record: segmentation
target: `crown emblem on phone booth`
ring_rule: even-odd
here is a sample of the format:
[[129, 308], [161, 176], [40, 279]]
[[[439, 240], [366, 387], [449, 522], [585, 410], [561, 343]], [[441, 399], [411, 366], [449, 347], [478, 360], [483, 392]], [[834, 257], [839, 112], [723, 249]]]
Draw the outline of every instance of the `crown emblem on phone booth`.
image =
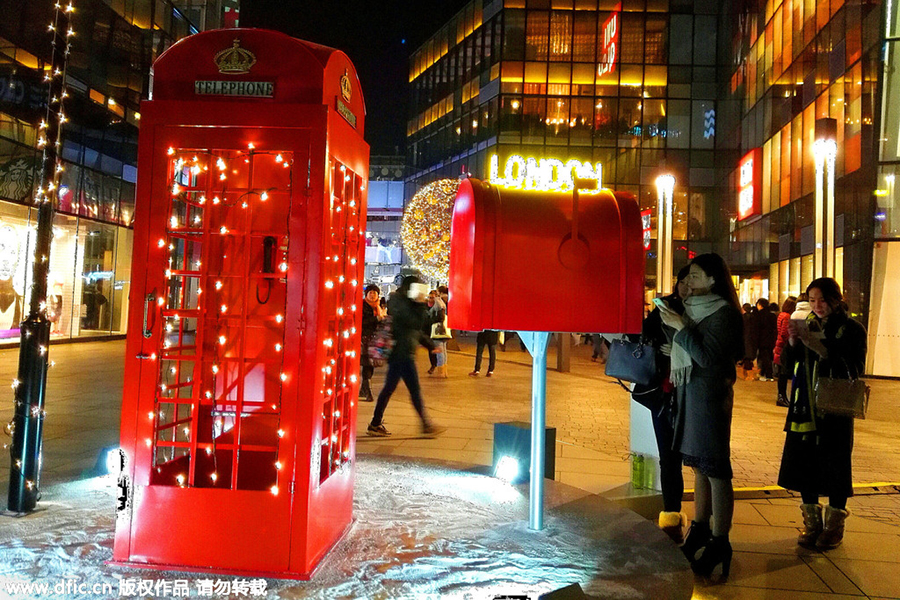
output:
[[351, 100], [352, 94], [352, 88], [350, 79], [348, 74], [348, 70], [345, 69], [344, 74], [341, 76], [340, 83], [341, 94], [344, 100], [348, 102]]
[[215, 55], [214, 60], [219, 69], [219, 72], [225, 74], [244, 74], [249, 73], [250, 69], [256, 62], [256, 56], [250, 51], [240, 47], [240, 39], [235, 39], [231, 48], [228, 48], [219, 52]]

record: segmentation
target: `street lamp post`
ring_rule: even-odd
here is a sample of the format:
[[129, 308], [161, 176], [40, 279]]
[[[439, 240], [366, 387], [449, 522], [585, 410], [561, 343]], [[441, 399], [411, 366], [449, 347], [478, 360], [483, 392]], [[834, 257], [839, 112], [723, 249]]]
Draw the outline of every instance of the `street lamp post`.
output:
[[660, 295], [670, 294], [672, 290], [673, 252], [673, 197], [675, 182], [675, 177], [670, 174], [662, 174], [656, 180], [658, 204], [657, 209], [657, 277], [656, 291]]
[[58, 190], [62, 166], [58, 157], [61, 146], [61, 128], [66, 119], [62, 104], [66, 96], [65, 77], [67, 59], [70, 48], [72, 2], [65, 5], [57, 3], [54, 21], [50, 26], [53, 53], [50, 71], [45, 74], [49, 87], [46, 116], [40, 127], [38, 145], [43, 151], [41, 177], [36, 196], [38, 214], [29, 313], [20, 326], [21, 333], [18, 375], [13, 384], [15, 399], [15, 410], [11, 430], [12, 437], [10, 477], [8, 495], [8, 511], [19, 514], [34, 511], [39, 495], [42, 440], [50, 332], [51, 324], [46, 315], [47, 286], [54, 208], [58, 200]]
[[836, 276], [835, 203], [834, 193], [835, 183], [834, 170], [837, 150], [836, 139], [837, 124], [835, 118], [816, 119], [815, 128], [816, 138], [813, 145], [813, 151], [815, 166], [815, 227], [814, 278]]

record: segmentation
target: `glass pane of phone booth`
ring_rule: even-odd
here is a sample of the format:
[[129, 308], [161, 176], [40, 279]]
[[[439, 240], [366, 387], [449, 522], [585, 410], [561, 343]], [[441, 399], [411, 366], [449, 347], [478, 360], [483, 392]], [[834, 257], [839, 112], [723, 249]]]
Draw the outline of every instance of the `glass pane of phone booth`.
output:
[[323, 482], [350, 462], [351, 430], [352, 384], [356, 383], [359, 360], [357, 356], [360, 346], [360, 335], [354, 323], [356, 311], [362, 309], [359, 281], [346, 273], [356, 273], [360, 252], [360, 205], [364, 182], [362, 178], [340, 162], [331, 160], [330, 223], [327, 232], [328, 242], [324, 264], [325, 286], [332, 292], [324, 297], [323, 306], [327, 315], [326, 361], [323, 371], [322, 449], [319, 458], [319, 481]]
[[164, 292], [154, 299], [163, 330], [156, 355], [160, 358], [154, 410], [146, 416], [153, 422], [151, 485], [278, 491], [281, 390], [284, 383], [283, 358], [289, 215], [292, 189], [290, 153], [199, 149], [170, 149], [168, 168], [168, 211], [164, 236], [152, 242], [168, 250]]

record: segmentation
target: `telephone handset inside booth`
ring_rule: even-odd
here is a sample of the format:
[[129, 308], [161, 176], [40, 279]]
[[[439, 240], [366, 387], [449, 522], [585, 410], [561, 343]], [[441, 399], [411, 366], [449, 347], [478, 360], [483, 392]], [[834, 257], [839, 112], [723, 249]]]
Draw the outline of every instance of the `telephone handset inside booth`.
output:
[[[267, 236], [263, 238], [262, 261], [261, 273], [265, 275], [275, 274], [275, 254], [277, 243], [275, 236]], [[272, 280], [267, 278], [260, 280], [257, 285], [256, 293], [256, 297], [259, 304], [266, 304], [269, 300], [271, 294]], [[266, 289], [265, 298], [262, 297], [261, 289], [264, 285]]]

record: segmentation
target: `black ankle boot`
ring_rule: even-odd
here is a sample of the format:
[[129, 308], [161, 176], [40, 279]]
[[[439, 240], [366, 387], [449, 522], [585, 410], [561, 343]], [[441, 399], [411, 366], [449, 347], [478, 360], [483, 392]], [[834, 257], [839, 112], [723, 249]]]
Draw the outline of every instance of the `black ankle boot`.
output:
[[708, 522], [702, 522], [692, 521], [684, 542], [680, 547], [682, 551], [690, 562], [694, 562], [697, 552], [703, 548], [709, 543], [711, 536], [711, 530]]
[[709, 577], [717, 565], [722, 564], [722, 578], [728, 578], [732, 556], [732, 549], [727, 535], [719, 537], [713, 536], [700, 557], [692, 563], [692, 568], [695, 574], [705, 577]]

